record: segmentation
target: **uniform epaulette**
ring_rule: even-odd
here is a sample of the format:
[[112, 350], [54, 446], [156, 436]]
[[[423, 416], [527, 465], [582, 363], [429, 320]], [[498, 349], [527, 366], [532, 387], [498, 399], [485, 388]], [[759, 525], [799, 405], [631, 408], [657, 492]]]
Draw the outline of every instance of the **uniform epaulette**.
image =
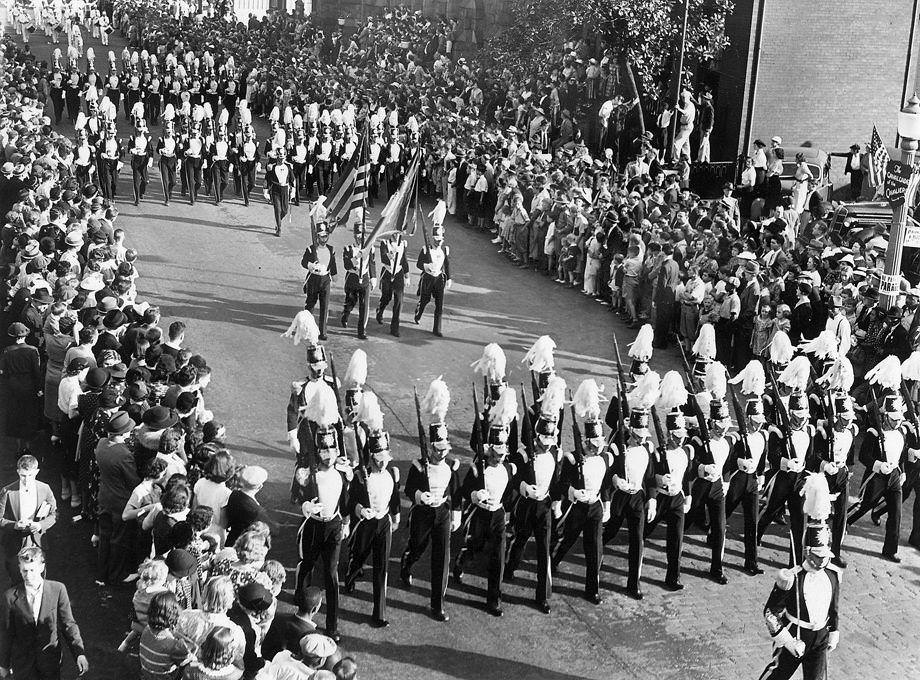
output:
[[794, 584], [795, 578], [795, 573], [793, 570], [786, 568], [782, 568], [778, 570], [776, 580], [776, 586], [783, 590], [790, 590]]
[[417, 460], [413, 461], [413, 465], [420, 471], [418, 472], [424, 472], [424, 462], [420, 459], [415, 459]]
[[843, 570], [836, 565], [832, 563], [828, 563], [824, 569], [835, 572], [837, 574], [838, 582], [842, 581], [843, 575]]
[[865, 433], [867, 437], [878, 436], [878, 430], [873, 427], [869, 427], [871, 428], [867, 428], [866, 433]]
[[291, 390], [293, 394], [299, 394], [306, 382], [307, 381], [292, 381]]
[[565, 452], [564, 451], [563, 456], [567, 461], [573, 465], [577, 464], [576, 463], [574, 456], [574, 454], [570, 452]]
[[513, 476], [517, 474], [517, 465], [513, 463], [508, 463], [509, 466], [512, 477]]
[[451, 459], [451, 460], [448, 464], [451, 469], [451, 470], [455, 471], [459, 470], [460, 466], [460, 462], [459, 459], [453, 458], [455, 459]]
[[400, 473], [398, 468], [396, 467], [390, 467], [391, 475], [396, 483], [400, 482]]

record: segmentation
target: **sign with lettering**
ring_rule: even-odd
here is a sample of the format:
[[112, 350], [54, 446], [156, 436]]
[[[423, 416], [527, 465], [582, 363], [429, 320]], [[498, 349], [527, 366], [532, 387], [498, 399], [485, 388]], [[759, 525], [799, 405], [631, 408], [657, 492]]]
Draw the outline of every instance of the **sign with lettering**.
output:
[[887, 167], [885, 183], [885, 193], [893, 209], [904, 204], [905, 196], [912, 173], [912, 167], [899, 161], [889, 160]]

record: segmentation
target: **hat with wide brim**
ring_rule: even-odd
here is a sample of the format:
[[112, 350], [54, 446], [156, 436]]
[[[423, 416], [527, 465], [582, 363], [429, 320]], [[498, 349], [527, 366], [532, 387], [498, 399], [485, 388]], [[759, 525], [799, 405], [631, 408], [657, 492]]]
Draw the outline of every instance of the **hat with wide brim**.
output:
[[147, 410], [142, 417], [142, 421], [150, 430], [162, 430], [175, 425], [178, 421], [178, 415], [172, 410], [163, 406], [156, 406]]
[[14, 338], [20, 338], [28, 336], [29, 332], [27, 327], [23, 324], [19, 322], [14, 322], [9, 326], [8, 331], [8, 336]]

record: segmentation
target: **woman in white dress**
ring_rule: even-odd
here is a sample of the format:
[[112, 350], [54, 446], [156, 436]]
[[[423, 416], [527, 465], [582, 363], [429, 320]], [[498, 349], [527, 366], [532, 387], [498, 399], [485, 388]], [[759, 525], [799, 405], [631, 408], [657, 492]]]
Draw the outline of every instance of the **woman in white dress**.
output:
[[805, 157], [803, 153], [798, 153], [796, 156], [796, 167], [794, 175], [794, 181], [792, 189], [793, 207], [800, 216], [805, 209], [810, 189], [810, 182], [815, 179], [805, 162]]

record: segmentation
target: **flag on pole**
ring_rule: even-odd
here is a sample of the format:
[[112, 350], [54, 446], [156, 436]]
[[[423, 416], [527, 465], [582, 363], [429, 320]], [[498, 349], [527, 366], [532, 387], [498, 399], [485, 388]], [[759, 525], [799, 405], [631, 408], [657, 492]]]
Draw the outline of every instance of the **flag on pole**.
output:
[[870, 157], [869, 171], [870, 177], [870, 184], [874, 187], [882, 187], [884, 180], [887, 164], [890, 159], [890, 156], [875, 126], [873, 126], [872, 134], [868, 149]]
[[417, 148], [414, 154], [401, 185], [388, 201], [375, 225], [365, 236], [362, 247], [366, 249], [370, 247], [375, 239], [382, 234], [406, 230], [406, 225], [412, 210], [416, 208], [418, 175], [421, 153]]
[[358, 145], [351, 158], [342, 167], [337, 181], [328, 194], [326, 202], [328, 228], [331, 233], [337, 225], [349, 222], [354, 211], [362, 210], [366, 199], [368, 179], [370, 168], [368, 137], [368, 122], [363, 127]]

